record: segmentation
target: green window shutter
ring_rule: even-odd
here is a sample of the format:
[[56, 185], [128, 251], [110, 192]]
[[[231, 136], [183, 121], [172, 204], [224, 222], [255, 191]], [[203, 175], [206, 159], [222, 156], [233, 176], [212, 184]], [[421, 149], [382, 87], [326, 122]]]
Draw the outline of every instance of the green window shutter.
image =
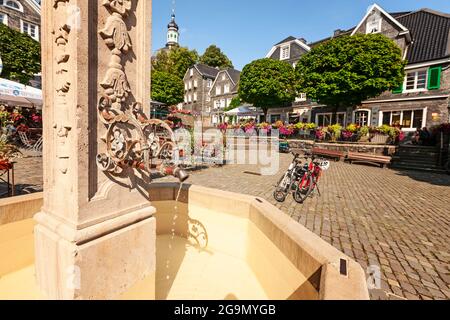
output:
[[403, 92], [403, 84], [398, 87], [392, 90], [392, 93], [397, 94], [399, 94]]
[[435, 90], [440, 88], [440, 87], [442, 68], [441, 66], [437, 67], [433, 67], [429, 68], [428, 75], [428, 89], [431, 90]]

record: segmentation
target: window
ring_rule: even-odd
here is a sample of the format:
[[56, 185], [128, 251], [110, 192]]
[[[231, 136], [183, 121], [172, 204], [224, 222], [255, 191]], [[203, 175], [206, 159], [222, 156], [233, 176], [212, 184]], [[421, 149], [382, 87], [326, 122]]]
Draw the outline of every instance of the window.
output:
[[188, 102], [188, 98], [186, 94], [184, 97], [184, 103], [187, 103]]
[[307, 99], [307, 95], [305, 93], [301, 93], [295, 100], [297, 102], [306, 101]]
[[186, 92], [188, 89], [188, 83], [185, 83], [185, 87], [184, 85], [185, 89]]
[[367, 110], [361, 110], [355, 112], [355, 123], [360, 126], [368, 126], [369, 124], [370, 116], [370, 112]]
[[191, 103], [192, 101], [192, 97], [189, 93], [188, 98], [188, 103]]
[[222, 87], [218, 86], [216, 88], [216, 95], [221, 95], [221, 88]]
[[224, 94], [226, 94], [230, 92], [230, 88], [229, 84], [225, 84], [224, 87]]
[[225, 81], [226, 80], [226, 76], [224, 72], [222, 75], [222, 81]]
[[198, 86], [198, 81], [196, 80], [194, 80], [194, 85], [193, 83], [194, 88], [197, 88]]
[[220, 102], [220, 106], [221, 108], [225, 108], [226, 104], [226, 99], [221, 99]]
[[226, 107], [228, 108], [230, 106], [232, 99], [226, 99]]
[[286, 45], [288, 46], [281, 47], [280, 56], [280, 60], [285, 60], [290, 58], [290, 45]]
[[8, 16], [6, 14], [0, 13], [0, 24], [3, 24], [8, 25]]
[[419, 127], [423, 127], [426, 125], [424, 116], [426, 111], [423, 109], [419, 109], [417, 110], [390, 111], [383, 112], [382, 120], [382, 124], [394, 126], [401, 126], [402, 130], [403, 129], [409, 130], [407, 129], [413, 130]]
[[345, 126], [346, 124], [346, 113], [337, 113], [336, 118], [337, 116], [335, 123], [342, 125], [340, 126]]
[[192, 81], [189, 81], [189, 85], [188, 86], [189, 90], [192, 89]]
[[23, 8], [21, 4], [17, 1], [13, 0], [3, 1], [5, 0], [1, 1], [0, 0], [0, 4], [2, 4], [7, 7], [18, 11], [23, 12]]
[[31, 36], [33, 39], [38, 40], [39, 37], [38, 32], [38, 26], [35, 25], [27, 22], [21, 21], [22, 32]]
[[366, 25], [366, 34], [376, 33], [380, 33], [381, 32], [381, 28], [382, 20], [379, 14], [374, 14], [369, 18], [368, 19]]
[[210, 102], [211, 101], [211, 97], [210, 93], [207, 93], [206, 98], [206, 102]]
[[427, 71], [428, 70], [425, 69], [416, 71], [410, 72], [408, 72], [406, 76], [406, 83], [405, 85], [406, 91], [419, 91], [426, 90], [427, 84]]
[[192, 77], [194, 72], [193, 68], [191, 68], [190, 71], [190, 77]]
[[316, 117], [316, 124], [321, 127], [323, 127], [328, 126], [332, 124], [332, 113], [323, 113], [321, 114], [317, 114]]
[[193, 95], [193, 101], [196, 102], [197, 100], [197, 95], [196, 91]]
[[207, 88], [211, 88], [212, 86], [212, 81], [213, 80], [209, 79], [207, 81]]
[[221, 105], [220, 100], [216, 100], [215, 103], [215, 109], [219, 109], [220, 107], [220, 103]]
[[281, 115], [279, 114], [274, 114], [270, 116], [271, 123], [274, 123], [281, 120]]

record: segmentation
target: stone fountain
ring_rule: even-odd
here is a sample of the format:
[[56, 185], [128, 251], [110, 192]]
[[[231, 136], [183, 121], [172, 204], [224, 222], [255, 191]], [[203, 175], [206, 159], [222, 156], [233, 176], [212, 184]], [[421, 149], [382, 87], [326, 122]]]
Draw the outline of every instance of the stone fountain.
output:
[[35, 229], [36, 273], [39, 288], [48, 298], [63, 299], [97, 299], [117, 297], [138, 281], [155, 274], [155, 210], [148, 200], [146, 189], [151, 181], [150, 172], [156, 170], [165, 173], [178, 175], [182, 181], [187, 175], [174, 167], [172, 159], [176, 151], [172, 131], [161, 122], [148, 120], [144, 114], [149, 114], [150, 96], [151, 0], [104, 0], [98, 1], [64, 0], [44, 0], [42, 7], [42, 36], [45, 128], [44, 133], [44, 204], [41, 212], [34, 217], [38, 223]]

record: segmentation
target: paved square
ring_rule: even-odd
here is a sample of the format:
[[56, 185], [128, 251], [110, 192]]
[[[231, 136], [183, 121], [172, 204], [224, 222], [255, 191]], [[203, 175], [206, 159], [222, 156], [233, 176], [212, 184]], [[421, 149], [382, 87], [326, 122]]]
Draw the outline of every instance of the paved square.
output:
[[[189, 183], [262, 197], [266, 199], [325, 240], [357, 261], [366, 269], [370, 266], [378, 266], [382, 275], [381, 290], [371, 290], [371, 298], [376, 299], [450, 299], [450, 176], [418, 172], [387, 170], [374, 167], [341, 163], [332, 163], [330, 170], [325, 173], [320, 183], [321, 197], [316, 196], [302, 205], [297, 204], [290, 195], [284, 204], [277, 203], [272, 197], [273, 187], [291, 162], [293, 156], [282, 154], [279, 173], [274, 176], [259, 176], [243, 173], [246, 171], [257, 172], [257, 167], [253, 165], [230, 165], [220, 168], [211, 168], [193, 172]], [[42, 190], [42, 163], [41, 158], [18, 159], [16, 166], [16, 183], [19, 187], [26, 186], [26, 192]], [[165, 177], [156, 181], [174, 181], [173, 178]]]

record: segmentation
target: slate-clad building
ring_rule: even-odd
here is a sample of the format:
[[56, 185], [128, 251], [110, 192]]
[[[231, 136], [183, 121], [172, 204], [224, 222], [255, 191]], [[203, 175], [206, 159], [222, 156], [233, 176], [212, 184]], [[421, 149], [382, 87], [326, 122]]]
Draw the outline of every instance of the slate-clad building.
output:
[[29, 35], [37, 41], [40, 41], [40, 31], [41, 17], [40, 4], [33, 0], [0, 0], [0, 23], [18, 31]]
[[209, 93], [211, 100], [211, 121], [213, 125], [215, 125], [225, 121], [225, 109], [230, 106], [231, 101], [238, 96], [238, 92], [240, 76], [241, 72], [232, 68], [227, 68], [229, 69], [220, 70], [217, 75], [215, 81], [214, 81]]
[[[401, 125], [404, 131], [414, 131], [416, 127], [430, 127], [434, 125], [449, 121], [450, 63], [450, 14], [427, 9], [409, 12], [388, 13], [380, 6], [373, 4], [357, 26], [348, 30], [336, 30], [332, 37], [308, 44], [308, 47], [312, 48], [334, 37], [359, 33], [380, 33], [395, 41], [402, 50], [403, 56], [407, 61], [406, 73], [403, 85], [392, 92], [386, 92], [375, 98], [365, 101], [357, 108], [341, 108], [335, 115], [334, 108], [311, 103], [307, 103], [311, 111], [311, 121], [321, 126], [337, 123], [345, 125], [351, 123], [376, 126], [384, 124], [393, 125]], [[294, 111], [295, 107], [282, 109], [287, 112], [279, 116], [285, 120], [289, 119], [289, 113]], [[272, 48], [270, 56], [281, 60], [276, 53], [281, 44], [276, 49]], [[290, 62], [295, 64], [295, 59]]]

